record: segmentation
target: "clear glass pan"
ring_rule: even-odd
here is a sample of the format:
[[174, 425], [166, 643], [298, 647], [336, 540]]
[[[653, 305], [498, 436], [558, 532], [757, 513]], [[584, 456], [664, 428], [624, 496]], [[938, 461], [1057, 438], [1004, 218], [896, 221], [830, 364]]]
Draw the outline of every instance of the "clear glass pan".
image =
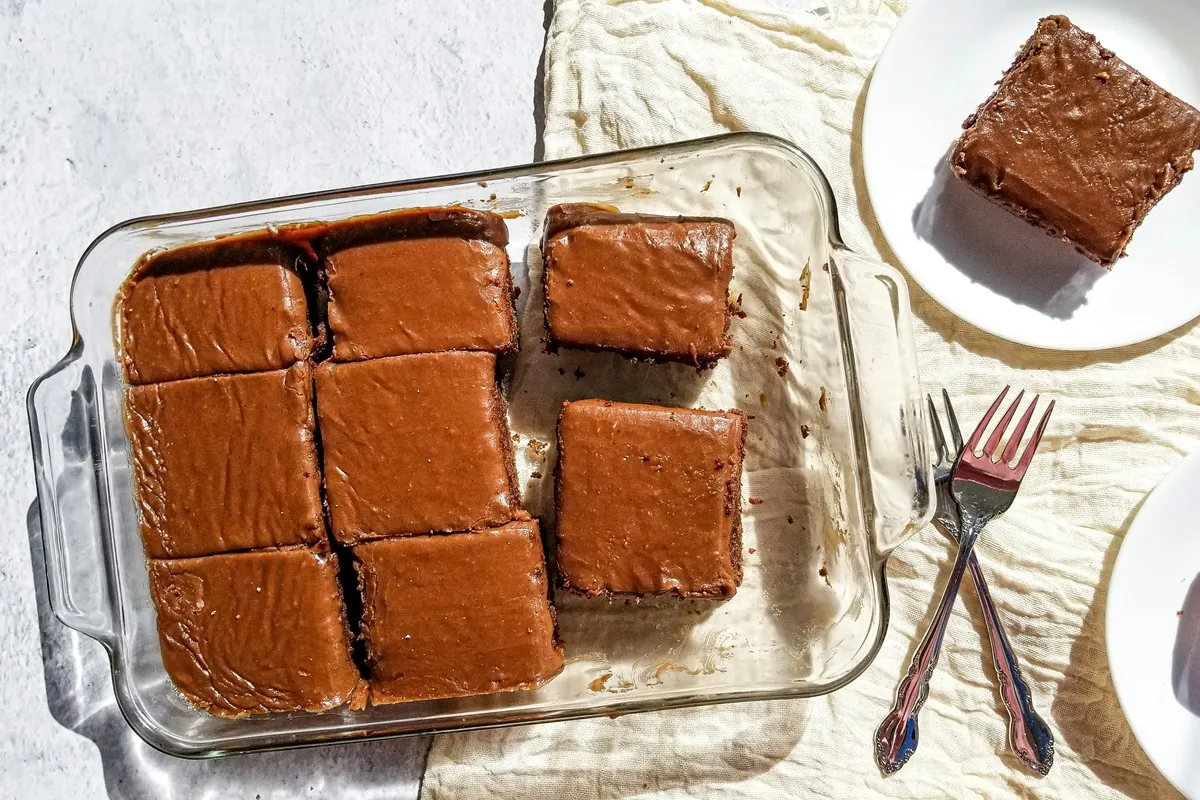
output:
[[[30, 388], [28, 405], [51, 602], [61, 622], [101, 642], [109, 652], [117, 701], [128, 722], [149, 744], [173, 755], [196, 757], [369, 738], [598, 716], [722, 702], [813, 696], [844, 687], [868, 666], [882, 642], [889, 614], [883, 564], [891, 551], [931, 517], [928, 453], [906, 287], [898, 272], [848, 251], [840, 241], [833, 198], [822, 172], [805, 153], [784, 140], [757, 133], [740, 133], [664, 146], [477, 173], [357, 188], [132, 220], [108, 230], [91, 244], [77, 267], [70, 296], [75, 342], [67, 355]], [[129, 446], [122, 421], [122, 380], [114, 343], [112, 309], [115, 294], [137, 259], [150, 250], [287, 224], [336, 220], [402, 208], [453, 204], [492, 209], [508, 218], [523, 349], [502, 367], [527, 507], [552, 525], [553, 421], [563, 400], [589, 396], [710, 407], [739, 407], [753, 416], [744, 483], [745, 579], [735, 598], [723, 602], [650, 600], [637, 604], [556, 596], [568, 664], [563, 673], [541, 689], [452, 700], [229, 720], [192, 709], [175, 690], [163, 668], [132, 496]], [[566, 200], [610, 203], [632, 212], [724, 216], [737, 224], [733, 293], [741, 295], [745, 317], [734, 322], [735, 352], [713, 371], [629, 362], [609, 353], [545, 353], [540, 310], [540, 228], [547, 207]]]

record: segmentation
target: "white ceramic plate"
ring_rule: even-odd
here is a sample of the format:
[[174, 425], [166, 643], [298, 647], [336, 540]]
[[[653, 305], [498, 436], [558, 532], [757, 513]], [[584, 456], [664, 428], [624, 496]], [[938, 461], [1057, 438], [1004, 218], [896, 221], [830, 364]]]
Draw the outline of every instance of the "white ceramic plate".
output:
[[1185, 101], [1200, 106], [1200, 2], [1184, 0], [917, 0], [900, 22], [877, 65], [868, 91], [863, 127], [863, 159], [869, 197], [887, 240], [911, 276], [946, 309], [985, 331], [1022, 344], [1062, 350], [1097, 350], [1140, 342], [1175, 329], [1200, 315], [1200, 249], [1195, 242], [1200, 220], [1200, 171], [1187, 177], [1150, 214], [1111, 273], [981, 197], [952, 176], [945, 160], [965, 118], [986, 99], [1042, 16], [1064, 14], [1137, 69]]
[[1111, 672], [1122, 709], [1143, 749], [1166, 778], [1188, 797], [1200, 799], [1200, 527], [1197, 523], [1197, 505], [1200, 500], [1200, 453], [1187, 457], [1149, 496], [1126, 535], [1115, 564], [1109, 590], [1106, 615], [1106, 639]]

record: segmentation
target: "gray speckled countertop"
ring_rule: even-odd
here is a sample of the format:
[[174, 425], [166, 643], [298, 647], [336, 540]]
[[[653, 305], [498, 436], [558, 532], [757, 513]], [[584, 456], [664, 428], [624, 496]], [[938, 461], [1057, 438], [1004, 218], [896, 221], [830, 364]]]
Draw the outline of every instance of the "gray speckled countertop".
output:
[[95, 4], [50, 0], [0, 0], [0, 309], [0, 382], [4, 537], [0, 557], [0, 797], [327, 797], [406, 798], [415, 796], [425, 751], [423, 740], [397, 740], [195, 762], [163, 756], [137, 740], [114, 707], [106, 657], [99, 645], [60, 626], [47, 606], [24, 399], [29, 384], [63, 355], [71, 342], [67, 298], [73, 267], [90, 241], [111, 225], [134, 216], [331, 188], [531, 161], [535, 146], [534, 98], [544, 19], [543, 0], [512, 0], [499, 7], [465, 0], [430, 2], [163, 2], [140, 0]]

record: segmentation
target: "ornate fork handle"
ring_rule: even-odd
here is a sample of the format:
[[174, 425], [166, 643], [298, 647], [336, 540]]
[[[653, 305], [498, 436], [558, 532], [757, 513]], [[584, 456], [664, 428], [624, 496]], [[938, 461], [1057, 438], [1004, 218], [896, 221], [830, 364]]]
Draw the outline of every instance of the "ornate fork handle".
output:
[[1031, 692], [1023, 676], [1015, 653], [1010, 645], [976, 556], [972, 551], [969, 558], [969, 567], [985, 616], [985, 621], [1002, 700], [1009, 717], [1009, 739], [1011, 749], [1025, 766], [1043, 775], [1047, 775], [1054, 763], [1054, 737], [1050, 729], [1034, 708]]
[[928, 695], [929, 683], [937, 662], [945, 632], [975, 541], [983, 527], [982, 523], [968, 524], [960, 540], [955, 563], [931, 624], [915, 652], [909, 670], [898, 686], [895, 704], [876, 732], [875, 745], [876, 759], [885, 774], [891, 774], [902, 768], [916, 750], [918, 738], [917, 716]]

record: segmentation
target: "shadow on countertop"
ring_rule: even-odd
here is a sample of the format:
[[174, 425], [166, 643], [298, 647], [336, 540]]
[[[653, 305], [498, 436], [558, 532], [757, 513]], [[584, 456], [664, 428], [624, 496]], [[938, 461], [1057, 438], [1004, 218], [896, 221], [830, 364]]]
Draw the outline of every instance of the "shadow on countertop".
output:
[[61, 726], [93, 741], [100, 751], [107, 791], [112, 798], [154, 798], [164, 800], [204, 796], [262, 798], [320, 797], [324, 798], [361, 797], [417, 798], [430, 737], [395, 739], [201, 760], [180, 759], [157, 751], [142, 741], [126, 722], [115, 702], [108, 656], [100, 644], [60, 623], [49, 605], [40, 519], [36, 501], [27, 514], [30, 554], [33, 567], [45, 682], [50, 713]]

